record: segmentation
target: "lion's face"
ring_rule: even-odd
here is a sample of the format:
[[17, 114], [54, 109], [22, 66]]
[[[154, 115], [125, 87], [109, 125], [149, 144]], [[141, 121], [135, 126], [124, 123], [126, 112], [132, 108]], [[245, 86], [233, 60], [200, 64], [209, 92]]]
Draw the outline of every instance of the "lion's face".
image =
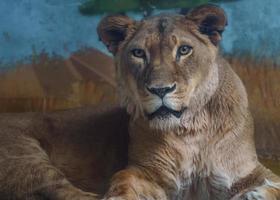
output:
[[[160, 15], [148, 18], [138, 22], [133, 21], [124, 16], [118, 16], [105, 18], [99, 29], [99, 33], [102, 40], [115, 55], [117, 70], [118, 83], [122, 98], [131, 114], [141, 116], [150, 121], [150, 125], [156, 128], [167, 129], [179, 127], [183, 125], [182, 121], [191, 114], [201, 107], [213, 93], [218, 84], [218, 80], [217, 67], [215, 63], [217, 51], [216, 45], [220, 39], [221, 33], [227, 21], [223, 18], [221, 23], [215, 14], [224, 14], [219, 8], [211, 6], [204, 6], [196, 9], [186, 16], [182, 15]], [[205, 11], [212, 11], [209, 20], [209, 13], [205, 16]], [[108, 24], [115, 25], [109, 27], [111, 32], [108, 32]], [[197, 16], [203, 14], [204, 17], [197, 18]], [[222, 28], [217, 25], [223, 24]]]

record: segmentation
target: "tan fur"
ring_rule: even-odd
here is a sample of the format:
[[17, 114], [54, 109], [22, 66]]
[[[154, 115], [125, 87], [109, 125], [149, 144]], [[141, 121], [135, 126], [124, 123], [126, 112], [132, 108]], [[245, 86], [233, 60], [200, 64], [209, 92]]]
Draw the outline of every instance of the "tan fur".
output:
[[99, 198], [91, 192], [102, 194], [105, 190], [107, 184], [113, 173], [121, 169], [126, 165], [127, 159], [127, 142], [128, 136], [127, 129], [128, 117], [125, 110], [115, 107], [109, 107], [106, 105], [107, 109], [101, 108], [97, 109], [88, 107], [87, 108], [70, 110], [47, 114], [26, 113], [20, 114], [0, 114], [0, 200], [7, 200], [95, 200]]
[[[160, 15], [148, 18], [141, 21], [134, 21], [124, 16], [109, 16], [103, 19], [98, 28], [100, 38], [105, 43], [115, 56], [119, 91], [123, 104], [133, 118], [130, 122], [129, 164], [127, 168], [117, 173], [112, 180], [110, 188], [105, 198], [111, 200], [169, 200], [182, 199], [207, 200], [246, 199], [269, 200], [280, 199], [280, 178], [261, 165], [257, 158], [253, 137], [253, 125], [248, 106], [247, 95], [243, 85], [239, 78], [232, 70], [228, 64], [218, 53], [218, 44], [221, 38], [223, 30], [227, 23], [223, 10], [213, 5], [206, 5], [194, 9], [185, 16], [179, 15]], [[178, 117], [169, 112], [155, 117], [148, 117], [164, 104], [171, 110], [183, 113]], [[150, 91], [154, 88], [170, 88], [175, 85], [176, 89], [161, 98]], [[186, 56], [176, 57], [179, 47], [186, 44], [192, 47], [192, 52]], [[141, 52], [135, 56], [134, 49], [141, 49], [145, 52], [143, 57]], [[112, 38], [113, 33], [122, 37]]]

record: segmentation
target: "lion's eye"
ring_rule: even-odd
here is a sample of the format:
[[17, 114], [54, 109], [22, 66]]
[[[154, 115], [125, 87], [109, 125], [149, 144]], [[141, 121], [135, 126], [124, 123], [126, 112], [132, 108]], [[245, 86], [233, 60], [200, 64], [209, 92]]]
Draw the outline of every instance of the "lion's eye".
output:
[[179, 47], [177, 52], [177, 56], [178, 56], [181, 57], [179, 56], [189, 55], [192, 51], [192, 47], [191, 47], [187, 45], [183, 45]]
[[146, 56], [145, 51], [142, 49], [133, 49], [132, 51], [132, 55], [139, 58], [145, 58]]

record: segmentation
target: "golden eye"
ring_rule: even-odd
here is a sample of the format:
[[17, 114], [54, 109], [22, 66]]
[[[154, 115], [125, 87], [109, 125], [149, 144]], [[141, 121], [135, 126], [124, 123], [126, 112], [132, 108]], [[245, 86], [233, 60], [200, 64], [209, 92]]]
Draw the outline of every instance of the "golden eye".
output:
[[191, 47], [187, 45], [183, 45], [179, 47], [177, 51], [177, 56], [179, 56], [179, 57], [183, 55], [189, 55], [192, 51], [192, 47]]
[[145, 58], [146, 56], [145, 51], [142, 49], [134, 49], [130, 52], [132, 52], [132, 55], [138, 58]]

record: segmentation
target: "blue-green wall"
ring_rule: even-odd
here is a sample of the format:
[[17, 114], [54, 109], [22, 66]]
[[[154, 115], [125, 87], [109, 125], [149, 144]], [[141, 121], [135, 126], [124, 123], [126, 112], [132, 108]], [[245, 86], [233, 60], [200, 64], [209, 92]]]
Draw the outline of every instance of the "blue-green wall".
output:
[[[5, 63], [9, 63], [21, 60], [33, 54], [37, 54], [44, 51], [50, 54], [54, 53], [65, 57], [69, 56], [72, 52], [86, 46], [91, 47], [95, 47], [105, 51], [104, 47], [98, 40], [95, 30], [97, 24], [101, 16], [91, 17], [81, 16], [78, 10], [78, 5], [85, 0], [0, 0], [0, 62]], [[247, 51], [257, 55], [268, 55], [277, 60], [280, 49], [280, 17], [279, 13], [280, 7], [280, 1], [276, 0], [241, 0], [241, 1], [230, 3], [225, 3], [221, 5], [227, 11], [229, 18], [229, 25], [224, 35], [224, 40], [222, 44], [223, 50], [228, 53]], [[130, 14], [138, 18], [141, 16]]]

